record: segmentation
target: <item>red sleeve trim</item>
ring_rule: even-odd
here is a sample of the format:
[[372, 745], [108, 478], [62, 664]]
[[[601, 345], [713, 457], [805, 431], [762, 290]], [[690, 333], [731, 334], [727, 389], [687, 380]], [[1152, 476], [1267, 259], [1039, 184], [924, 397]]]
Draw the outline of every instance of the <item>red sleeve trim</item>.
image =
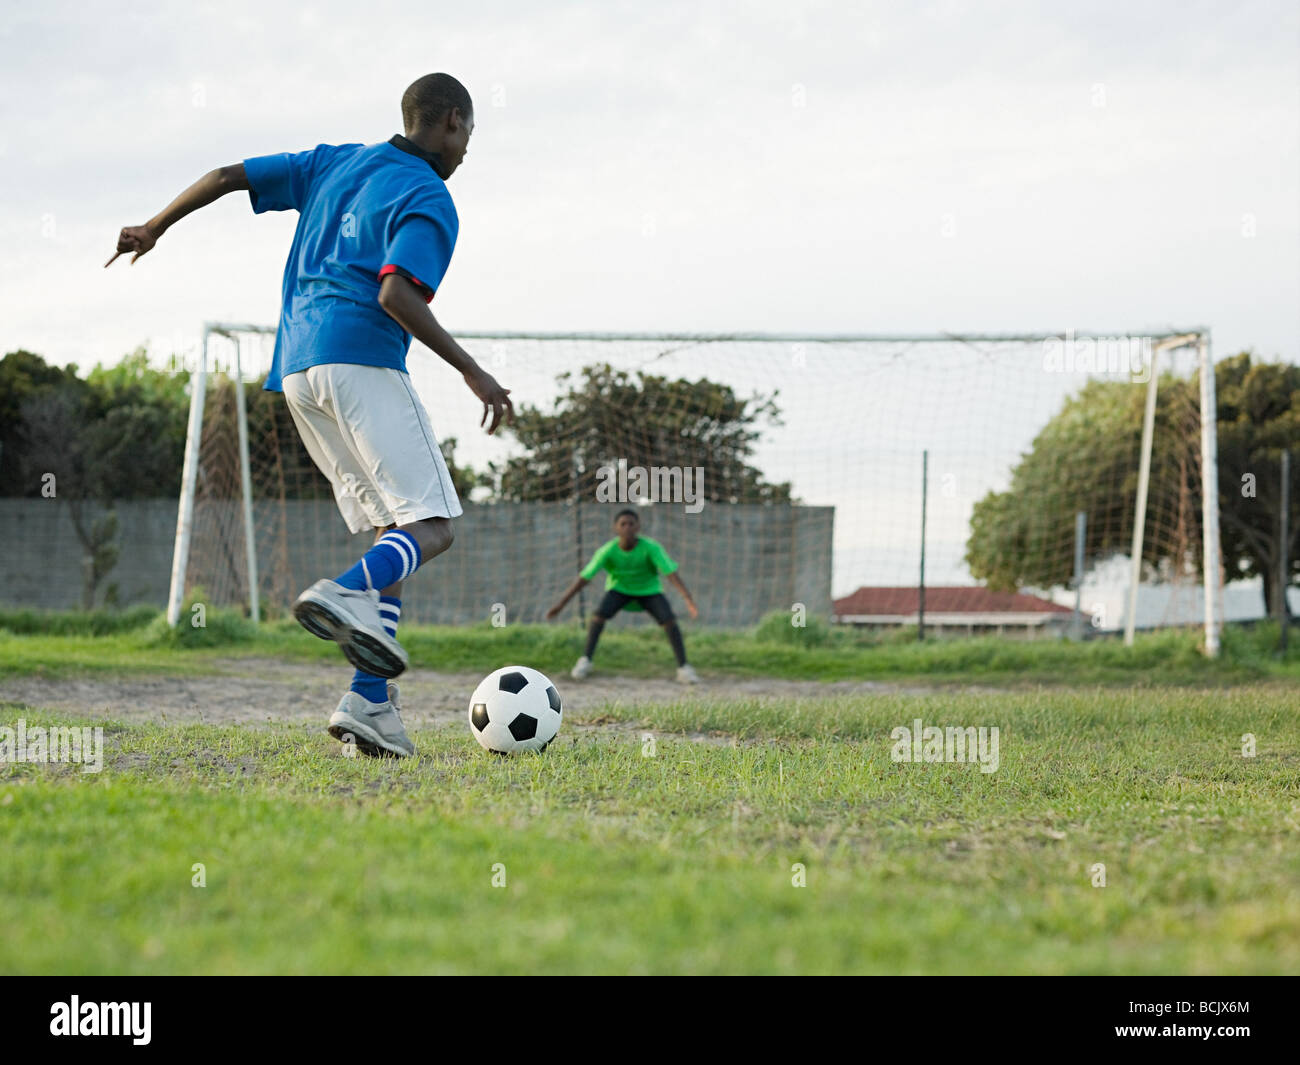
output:
[[425, 294], [426, 303], [431, 303], [435, 292], [407, 271], [393, 264], [386, 264], [379, 270], [378, 277], [381, 281], [386, 275], [394, 273], [407, 278], [422, 289]]

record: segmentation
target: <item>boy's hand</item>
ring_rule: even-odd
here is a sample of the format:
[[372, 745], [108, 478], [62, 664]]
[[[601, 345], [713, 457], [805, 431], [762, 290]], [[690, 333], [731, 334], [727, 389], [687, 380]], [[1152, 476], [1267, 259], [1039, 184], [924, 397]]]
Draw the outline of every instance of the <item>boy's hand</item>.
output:
[[546, 620], [551, 621], [555, 619], [560, 613], [562, 608], [560, 605], [556, 605], [548, 610], [545, 615]]
[[486, 424], [490, 409], [492, 414], [492, 421], [487, 431], [489, 435], [494, 434], [504, 415], [508, 424], [513, 424], [514, 420], [513, 406], [509, 396], [510, 390], [505, 389], [489, 374], [478, 368], [465, 372], [464, 377], [467, 384], [484, 405], [483, 417], [480, 422], [481, 427]]
[[132, 264], [155, 246], [157, 238], [147, 225], [124, 227], [120, 232], [115, 255], [105, 265], [105, 269], [121, 255], [128, 252], [134, 252]]
[[699, 615], [699, 611], [697, 605], [692, 601], [688, 601], [686, 605], [689, 613], [692, 620], [698, 619]]

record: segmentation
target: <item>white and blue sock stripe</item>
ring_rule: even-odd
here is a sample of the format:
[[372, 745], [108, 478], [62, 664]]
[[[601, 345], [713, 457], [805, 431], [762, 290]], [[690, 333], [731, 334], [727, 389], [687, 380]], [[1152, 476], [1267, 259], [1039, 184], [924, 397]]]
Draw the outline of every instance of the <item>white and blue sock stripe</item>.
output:
[[377, 541], [375, 547], [388, 546], [397, 552], [401, 559], [402, 571], [396, 579], [401, 580], [406, 579], [417, 569], [421, 562], [419, 545], [412, 536], [399, 530], [394, 530], [386, 534]]
[[336, 578], [338, 584], [353, 590], [382, 590], [409, 577], [420, 566], [422, 559], [419, 544], [411, 535], [400, 530], [395, 530], [384, 533], [355, 565]]
[[382, 623], [387, 634], [394, 637], [400, 620], [401, 610], [401, 600], [397, 598], [388, 596], [381, 596], [379, 611]]

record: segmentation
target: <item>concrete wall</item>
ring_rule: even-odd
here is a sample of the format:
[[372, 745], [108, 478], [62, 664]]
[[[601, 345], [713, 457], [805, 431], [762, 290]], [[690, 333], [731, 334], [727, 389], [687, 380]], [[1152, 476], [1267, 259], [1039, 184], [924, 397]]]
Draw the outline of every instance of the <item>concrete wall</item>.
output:
[[[75, 532], [67, 503], [56, 499], [0, 499], [0, 604], [64, 609], [81, 607], [85, 552]], [[119, 604], [166, 604], [178, 504], [174, 500], [139, 500], [117, 507], [119, 558], [116, 566], [101, 583], [95, 605], [102, 605], [109, 587], [116, 584]], [[104, 511], [88, 506], [86, 521], [88, 525]]]
[[[409, 620], [456, 624], [491, 620], [494, 604], [504, 604], [507, 621], [537, 621], [599, 545], [610, 538], [617, 505], [553, 503], [467, 505], [465, 515], [455, 521], [456, 541], [448, 552], [421, 569], [405, 590], [403, 616]], [[830, 617], [833, 508], [716, 504], [690, 515], [677, 505], [642, 508], [643, 533], [663, 542], [702, 609], [701, 623], [728, 626], [752, 625], [765, 613], [803, 602], [810, 613]], [[65, 502], [37, 499], [0, 499], [0, 603], [62, 609], [81, 606], [82, 555]], [[257, 505], [259, 577], [266, 606], [282, 608], [317, 577], [336, 575], [356, 560], [374, 538], [369, 534], [349, 536], [331, 500]], [[145, 500], [118, 505], [120, 560], [101, 586], [97, 604], [113, 584], [119, 604], [166, 604], [176, 518], [175, 500]], [[242, 524], [236, 503], [209, 503], [199, 522], [188, 584], [202, 584], [214, 604], [244, 604]], [[588, 613], [604, 591], [600, 576], [583, 593]], [[679, 597], [665, 587], [676, 611], [685, 613]], [[644, 615], [628, 615], [624, 623], [645, 624]]]

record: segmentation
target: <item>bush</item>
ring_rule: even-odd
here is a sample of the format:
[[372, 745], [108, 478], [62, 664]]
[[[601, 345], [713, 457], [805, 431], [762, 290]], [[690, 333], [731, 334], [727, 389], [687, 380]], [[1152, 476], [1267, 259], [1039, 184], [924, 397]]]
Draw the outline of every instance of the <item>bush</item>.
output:
[[0, 610], [0, 627], [13, 635], [104, 636], [144, 629], [161, 614], [155, 607], [136, 606], [123, 611], [102, 610], [84, 611], [49, 611], [30, 608]]
[[[206, 605], [206, 592], [197, 587], [182, 605], [179, 622], [175, 628], [170, 627], [164, 614], [157, 616], [146, 630], [147, 643], [182, 648], [218, 647], [251, 641], [257, 639], [258, 629], [241, 611], [229, 608], [214, 608]], [[202, 612], [195, 612], [195, 606], [203, 606]], [[201, 619], [203, 624], [195, 624]]]
[[824, 646], [831, 642], [831, 632], [829, 624], [822, 618], [814, 615], [806, 616], [804, 626], [795, 626], [791, 613], [784, 611], [774, 611], [765, 615], [755, 630], [754, 635], [757, 642], [808, 647]]
[[[1250, 626], [1225, 625], [1222, 631], [1222, 651], [1224, 656], [1235, 662], [1261, 667], [1265, 667], [1270, 662], [1280, 660], [1280, 624], [1274, 619], [1264, 619]], [[1286, 662], [1300, 662], [1300, 623], [1291, 622], [1288, 638]]]

